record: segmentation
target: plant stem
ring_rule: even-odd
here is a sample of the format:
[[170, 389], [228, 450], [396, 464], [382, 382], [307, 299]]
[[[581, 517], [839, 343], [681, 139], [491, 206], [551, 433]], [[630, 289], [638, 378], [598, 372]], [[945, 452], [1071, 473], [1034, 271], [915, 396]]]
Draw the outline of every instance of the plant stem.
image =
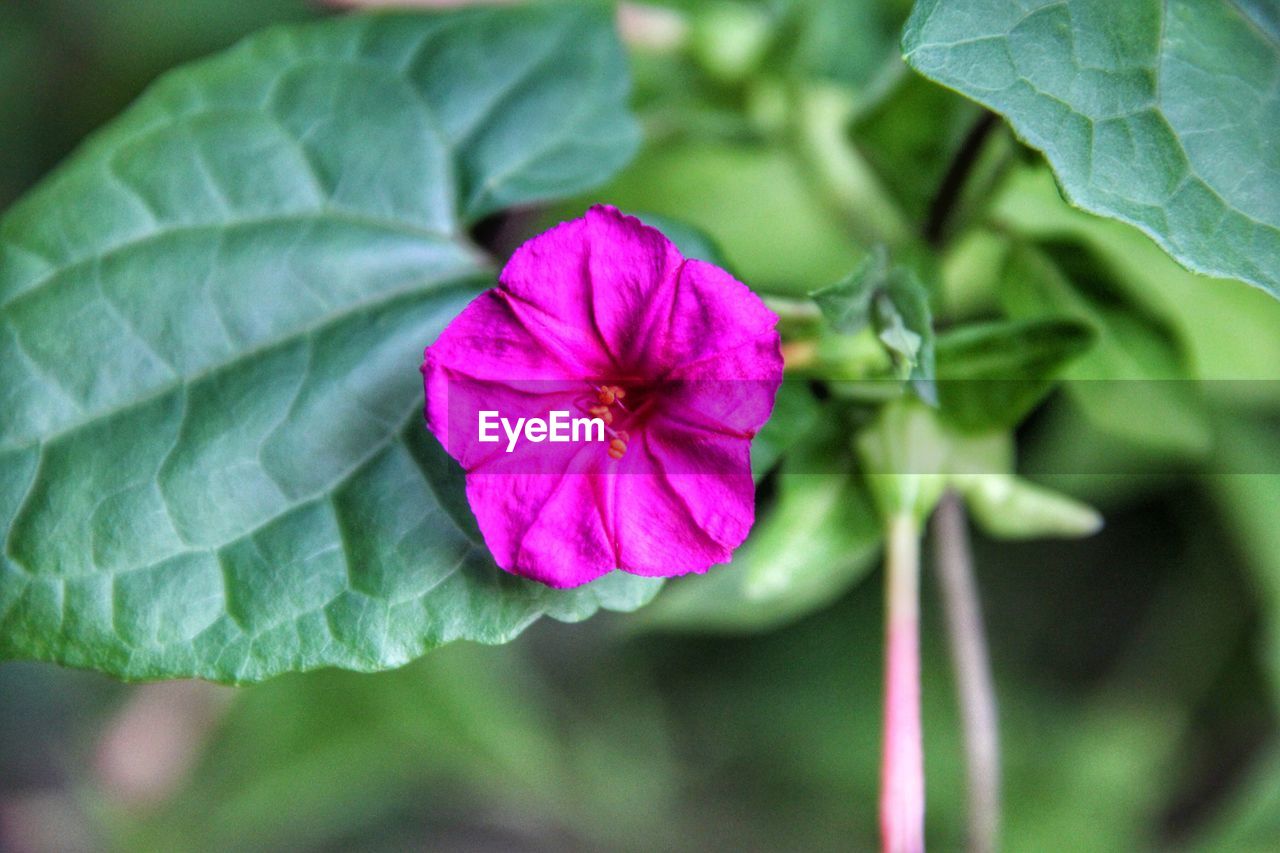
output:
[[883, 745], [880, 812], [882, 848], [886, 853], [921, 853], [924, 848], [924, 781], [920, 710], [919, 616], [919, 532], [913, 515], [907, 510], [889, 517], [886, 541], [886, 647]]
[[1000, 121], [995, 114], [985, 109], [965, 137], [950, 164], [930, 205], [921, 235], [931, 246], [940, 247], [945, 239], [948, 226], [958, 204], [965, 184], [976, 163], [984, 142]]
[[999, 749], [998, 712], [980, 605], [976, 589], [964, 507], [960, 497], [949, 491], [940, 502], [933, 519], [936, 566], [940, 580], [962, 726], [967, 776], [969, 850], [973, 853], [990, 853], [995, 850], [999, 828], [1001, 772]]

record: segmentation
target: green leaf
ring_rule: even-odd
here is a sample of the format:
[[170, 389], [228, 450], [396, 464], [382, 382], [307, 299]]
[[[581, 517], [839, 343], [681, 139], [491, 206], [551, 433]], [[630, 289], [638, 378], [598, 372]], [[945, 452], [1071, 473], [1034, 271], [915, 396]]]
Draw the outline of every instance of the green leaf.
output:
[[814, 293], [812, 297], [834, 330], [842, 335], [856, 335], [870, 325], [872, 317], [872, 304], [877, 291], [888, 285], [887, 255], [882, 251], [877, 251], [868, 257], [861, 266], [842, 281]]
[[1023, 322], [984, 323], [967, 325], [939, 336], [936, 345], [939, 396], [942, 414], [964, 429], [973, 430], [1014, 428], [1049, 394], [1064, 366], [1087, 350], [1095, 339], [1091, 327], [1077, 321], [1048, 319]]
[[1084, 0], [980, 0], [920, 0], [908, 22], [902, 43], [909, 62], [922, 74], [955, 89], [1004, 115], [1024, 140], [1044, 152], [1070, 200], [1086, 210], [1137, 225], [1189, 269], [1206, 274], [1239, 278], [1280, 297], [1280, 179], [1273, 145], [1280, 122], [1280, 33], [1261, 9], [1228, 0], [1134, 0], [1109, 4]]
[[[1191, 368], [1177, 334], [1166, 319], [1149, 306], [1138, 302], [1117, 282], [1115, 271], [1087, 246], [1072, 241], [1046, 240], [1034, 247], [1020, 246], [1010, 254], [1000, 295], [1007, 311], [1016, 318], [1071, 317], [1093, 328], [1097, 345], [1070, 365], [1064, 374], [1068, 393], [1100, 427], [1117, 435], [1168, 453], [1192, 455], [1205, 451], [1209, 437], [1204, 411], [1191, 379]], [[1141, 418], [1132, 417], [1135, 410], [1145, 413]]]
[[372, 15], [267, 31], [226, 53], [170, 74], [0, 221], [0, 529], [8, 530], [0, 563], [0, 656], [58, 661], [136, 679], [186, 675], [237, 683], [325, 665], [371, 670], [394, 666], [452, 639], [505, 642], [542, 614], [573, 621], [605, 608], [633, 609], [655, 593], [657, 582], [617, 574], [573, 591], [557, 591], [501, 573], [470, 536], [453, 466], [421, 425], [420, 351], [493, 274], [466, 237], [467, 226], [497, 208], [580, 192], [608, 178], [635, 150], [638, 131], [625, 110], [626, 68], [606, 7], [542, 6], [436, 15]]
[[835, 331], [844, 335], [855, 335], [870, 326], [897, 367], [901, 378], [910, 380], [918, 395], [930, 403], [937, 403], [934, 385], [934, 334], [927, 292], [907, 266], [891, 265], [884, 247], [878, 247], [855, 271], [838, 283], [813, 293], [812, 297]]
[[683, 578], [669, 585], [663, 595], [639, 617], [641, 626], [700, 632], [749, 632], [775, 629], [833, 602], [873, 566], [881, 537], [881, 527], [867, 493], [850, 469], [848, 454], [839, 447], [839, 437], [831, 435], [837, 422], [829, 412], [820, 414], [817, 438], [811, 434], [779, 466], [777, 498], [729, 566], [712, 568], [706, 575]]

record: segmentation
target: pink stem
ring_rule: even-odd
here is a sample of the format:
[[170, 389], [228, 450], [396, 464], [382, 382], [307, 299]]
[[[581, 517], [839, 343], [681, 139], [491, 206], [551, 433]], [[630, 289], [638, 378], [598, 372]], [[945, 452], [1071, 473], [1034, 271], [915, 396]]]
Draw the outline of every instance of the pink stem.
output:
[[919, 626], [918, 611], [919, 559], [919, 536], [914, 519], [907, 513], [890, 518], [887, 539], [885, 699], [880, 811], [882, 848], [886, 853], [921, 853], [924, 849], [924, 781], [920, 707]]

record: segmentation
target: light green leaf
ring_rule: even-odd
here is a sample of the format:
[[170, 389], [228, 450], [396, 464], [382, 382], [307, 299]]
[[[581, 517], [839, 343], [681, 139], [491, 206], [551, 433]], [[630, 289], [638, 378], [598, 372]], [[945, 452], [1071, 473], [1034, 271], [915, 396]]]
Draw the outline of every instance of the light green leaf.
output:
[[325, 665], [371, 670], [394, 666], [452, 639], [505, 642], [542, 614], [575, 621], [603, 607], [633, 609], [655, 593], [656, 582], [619, 575], [567, 592], [506, 576], [463, 529], [469, 524], [451, 465], [421, 425], [420, 351], [493, 274], [465, 236], [468, 225], [500, 207], [579, 192], [608, 178], [635, 150], [638, 132], [625, 110], [626, 70], [606, 7], [539, 6], [430, 16], [359, 16], [262, 33], [227, 53], [170, 74], [0, 221], [0, 530], [7, 530], [0, 566], [0, 656], [58, 661], [136, 679], [188, 675], [237, 683]]
[[[1089, 352], [1073, 362], [1064, 373], [1067, 391], [1100, 427], [1117, 435], [1164, 452], [1194, 455], [1206, 450], [1209, 436], [1202, 404], [1191, 381], [1191, 368], [1181, 342], [1170, 323], [1156, 311], [1130, 297], [1116, 279], [1115, 270], [1087, 246], [1072, 241], [1046, 240], [1034, 247], [1021, 245], [1010, 254], [1000, 294], [1007, 311], [1016, 318], [1074, 318], [1095, 330], [1096, 343]], [[1145, 413], [1141, 418], [1132, 417], [1135, 410]]]
[[[1207, 286], [1203, 277], [1184, 270], [1139, 230], [1120, 222], [1091, 216], [1069, 206], [1062, 198], [1047, 167], [1016, 169], [1003, 185], [993, 213], [1001, 229], [1033, 239], [1066, 238], [1087, 245], [1116, 272], [1115, 280], [1132, 296], [1147, 300], [1160, 315], [1166, 317], [1187, 349], [1187, 358], [1199, 379], [1280, 379], [1280, 303], [1256, 288], [1228, 279], [1218, 279]], [[1218, 383], [1255, 401], [1280, 402], [1280, 383], [1267, 382]]]
[[[676, 139], [648, 147], [601, 196], [622, 208], [673, 217], [703, 230], [720, 246], [733, 269], [755, 289], [784, 295], [800, 295], [839, 278], [861, 259], [862, 253], [816, 195], [800, 162], [775, 146]], [[770, 216], [768, 227], [761, 227], [760, 200], [767, 199]]]
[[1070, 200], [1084, 209], [1138, 226], [1187, 267], [1203, 274], [1240, 278], [1280, 297], [1280, 164], [1274, 143], [1280, 123], [1280, 34], [1262, 9], [1229, 0], [1132, 0], [1123, 3], [1090, 0], [922, 0], [915, 5], [902, 43], [909, 62], [920, 72], [1004, 114], [1022, 139], [1044, 152]]
[[[706, 575], [684, 578], [669, 585], [664, 594], [639, 617], [641, 626], [700, 632], [749, 632], [774, 629], [833, 602], [871, 568], [881, 540], [881, 525], [865, 490], [849, 468], [847, 453], [842, 456], [837, 437], [826, 436], [818, 440], [812, 436], [784, 459], [779, 470], [776, 502], [758, 522], [750, 537], [728, 566], [712, 568]], [[827, 412], [816, 430], [828, 433], [835, 422]]]

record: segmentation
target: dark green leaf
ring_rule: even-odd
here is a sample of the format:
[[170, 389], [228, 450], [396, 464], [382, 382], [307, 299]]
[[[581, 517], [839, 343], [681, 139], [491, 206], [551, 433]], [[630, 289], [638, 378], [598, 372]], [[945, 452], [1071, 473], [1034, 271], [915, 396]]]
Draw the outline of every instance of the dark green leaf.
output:
[[0, 222], [0, 528], [8, 531], [0, 564], [0, 654], [92, 667], [130, 678], [192, 675], [223, 681], [253, 681], [289, 670], [336, 666], [370, 670], [394, 666], [451, 639], [505, 642], [542, 614], [575, 621], [601, 607], [633, 609], [654, 593], [656, 582], [618, 574], [573, 591], [557, 591], [501, 573], [466, 533], [466, 511], [421, 420], [420, 350], [493, 274], [466, 238], [467, 225], [499, 207], [579, 192], [609, 177], [634, 151], [638, 133], [624, 106], [627, 73], [606, 7], [541, 6], [434, 16], [374, 15], [269, 31], [220, 56], [169, 75]]
[[859, 117], [853, 129], [858, 146], [913, 222], [922, 223], [951, 162], [981, 109], [970, 101], [915, 74], [904, 74], [886, 97], [871, 110]]
[[1262, 749], [1260, 755], [1251, 757], [1244, 771], [1245, 778], [1237, 782], [1228, 795], [1230, 799], [1215, 810], [1193, 845], [1186, 848], [1201, 853], [1235, 853], [1239, 851], [1260, 851], [1270, 849], [1280, 835], [1280, 751], [1271, 745]]
[[1216, 424], [1218, 450], [1215, 459], [1221, 467], [1207, 479], [1220, 504], [1224, 521], [1235, 536], [1258, 593], [1264, 632], [1264, 660], [1275, 696], [1280, 698], [1280, 528], [1275, 521], [1280, 504], [1280, 442], [1276, 419], [1251, 418], [1238, 411], [1219, 417]]
[[942, 414], [964, 429], [1013, 429], [1049, 393], [1065, 366], [1088, 349], [1095, 339], [1091, 327], [1077, 321], [1048, 319], [1035, 321], [973, 324], [939, 335], [936, 346], [939, 396]]
[[1132, 0], [1107, 4], [1082, 0], [1036, 0], [1030, 4], [1013, 0], [922, 0], [916, 4], [902, 42], [909, 62], [920, 72], [971, 97], [1006, 116], [1021, 137], [1045, 153], [1069, 198], [1087, 210], [1137, 225], [1186, 266], [1198, 272], [1243, 279], [1280, 297], [1280, 174], [1273, 144], [1280, 127], [1280, 36], [1261, 10], [1229, 0]]
[[817, 420], [823, 415], [820, 404], [804, 379], [788, 379], [783, 382], [778, 391], [770, 418], [753, 439], [751, 450], [751, 461], [754, 478], [758, 481], [773, 468], [787, 451], [801, 441], [815, 426]]

